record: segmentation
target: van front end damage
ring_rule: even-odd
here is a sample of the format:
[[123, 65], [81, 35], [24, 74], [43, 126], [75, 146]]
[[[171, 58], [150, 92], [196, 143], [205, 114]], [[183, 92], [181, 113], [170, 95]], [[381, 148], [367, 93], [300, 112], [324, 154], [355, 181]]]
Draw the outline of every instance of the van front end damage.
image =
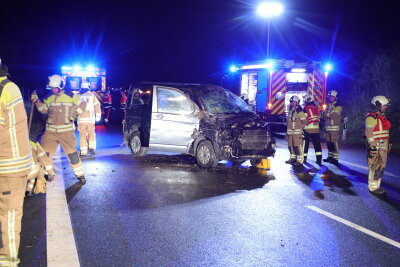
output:
[[[253, 121], [249, 123], [238, 122], [230, 123], [228, 121], [218, 120], [212, 120], [207, 122], [203, 121], [200, 125], [200, 131], [205, 137], [213, 142], [216, 156], [219, 160], [230, 160], [234, 161], [252, 159], [262, 159], [274, 156], [276, 146], [275, 139], [273, 138], [267, 125], [261, 126], [258, 121]], [[215, 122], [210, 124], [211, 121]], [[217, 129], [214, 128], [218, 125]]]

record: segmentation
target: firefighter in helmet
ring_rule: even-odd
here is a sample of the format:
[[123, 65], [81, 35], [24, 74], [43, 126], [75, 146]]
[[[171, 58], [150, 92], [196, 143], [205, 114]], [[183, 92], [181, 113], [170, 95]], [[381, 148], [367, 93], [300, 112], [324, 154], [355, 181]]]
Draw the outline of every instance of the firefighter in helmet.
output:
[[339, 144], [340, 130], [340, 126], [342, 115], [342, 107], [339, 102], [338, 97], [338, 92], [334, 90], [329, 91], [327, 96], [329, 104], [327, 108], [323, 113], [323, 118], [325, 119], [326, 135], [328, 151], [328, 157], [322, 161], [327, 162], [334, 164], [338, 164], [339, 154]]
[[302, 138], [303, 132], [303, 128], [306, 123], [306, 116], [303, 110], [299, 104], [300, 100], [298, 96], [292, 96], [290, 99], [290, 106], [288, 115], [287, 120], [287, 126], [288, 146], [290, 153], [290, 159], [284, 163], [291, 164], [297, 166], [302, 165], [304, 160], [302, 144], [303, 142]]
[[2, 266], [17, 266], [19, 262], [18, 253], [20, 241], [21, 221], [23, 213], [23, 207], [27, 176], [32, 167], [32, 157], [29, 142], [27, 118], [22, 96], [20, 90], [17, 85], [7, 78], [8, 72], [7, 66], [1, 64], [0, 60], [0, 140], [1, 144], [0, 155], [0, 229], [0, 262]]
[[83, 167], [76, 148], [76, 137], [74, 132], [75, 128], [74, 121], [78, 114], [82, 114], [87, 103], [81, 101], [78, 95], [67, 95], [63, 90], [63, 81], [61, 76], [57, 75], [49, 76], [49, 83], [48, 85], [52, 93], [49, 97], [45, 99], [43, 103], [38, 99], [38, 97], [35, 91], [31, 97], [32, 101], [36, 104], [37, 109], [43, 114], [48, 114], [46, 129], [41, 141], [41, 144], [51, 160], [57, 149], [58, 144], [60, 144], [66, 154], [73, 171], [75, 175], [81, 184], [85, 184], [86, 180], [84, 174]]
[[304, 162], [306, 162], [308, 154], [309, 145], [310, 139], [313, 144], [316, 157], [316, 163], [321, 166], [322, 162], [322, 152], [320, 140], [320, 130], [319, 126], [320, 120], [320, 111], [319, 107], [315, 104], [313, 95], [307, 94], [303, 98], [305, 103], [303, 111], [306, 115], [307, 119], [307, 122], [304, 128]]
[[391, 124], [385, 113], [389, 105], [390, 100], [384, 96], [377, 96], [372, 99], [372, 110], [367, 115], [365, 119], [365, 133], [367, 140], [367, 152], [368, 174], [368, 188], [370, 192], [377, 195], [381, 195], [386, 193], [384, 189], [380, 188], [381, 182], [387, 162], [387, 155], [390, 151], [389, 134]]
[[77, 121], [78, 129], [80, 136], [80, 156], [87, 156], [88, 152], [92, 155], [95, 155], [96, 143], [95, 126], [95, 122], [101, 120], [101, 114], [100, 103], [97, 98], [90, 90], [90, 86], [88, 82], [83, 82], [81, 86], [80, 95], [80, 100], [86, 102], [86, 108], [84, 112], [78, 115]]

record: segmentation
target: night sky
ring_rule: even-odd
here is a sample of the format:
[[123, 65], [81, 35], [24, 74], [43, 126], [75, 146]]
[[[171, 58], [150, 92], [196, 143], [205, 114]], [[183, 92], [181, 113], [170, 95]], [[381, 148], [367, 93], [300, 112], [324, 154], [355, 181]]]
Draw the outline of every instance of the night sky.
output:
[[[0, 56], [4, 64], [8, 65], [13, 79], [21, 86], [34, 87], [46, 84], [48, 75], [60, 72], [60, 66], [91, 63], [107, 69], [108, 86], [128, 86], [133, 82], [146, 81], [218, 83], [231, 64], [266, 59], [267, 33], [266, 21], [255, 13], [259, 1], [239, 0], [133, 1], [31, 1], [2, 1]], [[370, 1], [350, 0], [346, 1], [324, 0], [281, 0], [285, 7], [284, 13], [271, 21], [270, 54], [271, 58], [284, 59], [325, 61], [331, 60], [335, 66], [334, 74], [337, 80], [350, 80], [358, 63], [367, 55], [381, 52], [394, 47], [400, 47], [399, 37], [400, 31], [398, 8], [394, 1]]]

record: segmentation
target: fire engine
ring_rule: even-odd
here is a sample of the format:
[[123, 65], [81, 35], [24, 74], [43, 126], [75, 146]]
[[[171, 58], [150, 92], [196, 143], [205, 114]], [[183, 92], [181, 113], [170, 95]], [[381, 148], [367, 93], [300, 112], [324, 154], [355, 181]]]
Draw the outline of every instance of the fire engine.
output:
[[240, 72], [240, 93], [243, 97], [248, 98], [249, 103], [254, 106], [257, 113], [266, 114], [269, 121], [277, 121], [284, 122], [288, 111], [290, 98], [295, 95], [302, 99], [305, 94], [309, 94], [313, 95], [317, 104], [324, 110], [326, 106], [326, 92], [328, 74], [330, 67], [324, 68], [320, 62], [307, 62], [303, 63], [292, 60], [275, 60], [266, 62], [255, 62], [237, 67], [231, 67], [231, 72]]
[[83, 68], [78, 65], [73, 67], [69, 66], [63, 66], [61, 70], [62, 70], [62, 74], [66, 87], [74, 91], [78, 90], [79, 92], [82, 82], [89, 82], [91, 91], [104, 91], [106, 88], [106, 71], [104, 68], [100, 68], [92, 66], [88, 66], [85, 68]]

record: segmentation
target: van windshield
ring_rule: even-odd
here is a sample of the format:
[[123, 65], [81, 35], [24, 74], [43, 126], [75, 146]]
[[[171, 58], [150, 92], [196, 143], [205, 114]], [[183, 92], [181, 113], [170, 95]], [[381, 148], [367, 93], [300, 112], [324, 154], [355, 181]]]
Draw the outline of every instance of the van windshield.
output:
[[227, 91], [218, 90], [216, 91], [209, 91], [201, 95], [201, 98], [208, 112], [212, 114], [228, 114], [249, 113], [254, 113], [252, 109], [240, 98], [231, 92]]

